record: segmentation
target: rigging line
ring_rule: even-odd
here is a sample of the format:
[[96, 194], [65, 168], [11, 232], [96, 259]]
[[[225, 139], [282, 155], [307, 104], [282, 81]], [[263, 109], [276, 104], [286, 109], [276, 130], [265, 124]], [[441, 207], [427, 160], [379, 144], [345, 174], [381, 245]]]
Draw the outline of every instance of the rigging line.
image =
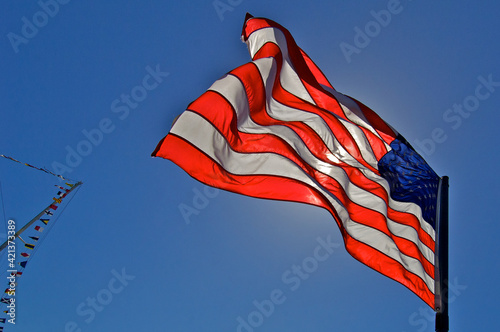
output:
[[[2, 209], [3, 213], [4, 223], [6, 226], [6, 231], [7, 229], [7, 221], [5, 212], [3, 191], [1, 181], [0, 182], [0, 196], [2, 205]], [[7, 235], [7, 232], [6, 233]]]

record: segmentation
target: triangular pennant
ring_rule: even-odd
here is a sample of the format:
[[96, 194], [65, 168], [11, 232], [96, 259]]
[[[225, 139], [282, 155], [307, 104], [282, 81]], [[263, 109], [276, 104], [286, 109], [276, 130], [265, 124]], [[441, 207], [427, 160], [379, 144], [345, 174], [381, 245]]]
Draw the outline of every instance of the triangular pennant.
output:
[[[49, 220], [50, 219], [42, 219], [44, 218], [40, 219], [40, 221], [42, 221], [46, 226], [48, 224]], [[43, 227], [42, 230], [43, 232]]]
[[39, 237], [32, 236], [28, 236], [35, 241], [38, 241], [39, 239]]
[[68, 185], [71, 189], [74, 185], [75, 184], [65, 183], [65, 184]]
[[24, 268], [26, 267], [27, 261], [22, 261], [24, 262], [19, 262], [19, 265]]

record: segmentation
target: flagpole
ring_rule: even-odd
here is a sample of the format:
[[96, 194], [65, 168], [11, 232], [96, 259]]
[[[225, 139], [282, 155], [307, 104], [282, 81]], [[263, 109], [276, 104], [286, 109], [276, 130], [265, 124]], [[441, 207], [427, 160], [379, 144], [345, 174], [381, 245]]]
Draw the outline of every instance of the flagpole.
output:
[[437, 229], [437, 269], [436, 306], [436, 313], [435, 332], [449, 332], [448, 297], [448, 246], [449, 229], [448, 222], [448, 197], [449, 179], [447, 176], [443, 176], [440, 181], [439, 190], [438, 220]]
[[[51, 202], [50, 204], [29, 222], [19, 230], [15, 233], [14, 237], [19, 237], [19, 235], [23, 232], [36, 221], [40, 219], [45, 213], [46, 210], [50, 209], [50, 206], [54, 204], [54, 202]], [[82, 184], [81, 180], [68, 190], [67, 194], [68, 194]], [[6, 248], [8, 244], [9, 240], [6, 240], [0, 247], [0, 252]]]

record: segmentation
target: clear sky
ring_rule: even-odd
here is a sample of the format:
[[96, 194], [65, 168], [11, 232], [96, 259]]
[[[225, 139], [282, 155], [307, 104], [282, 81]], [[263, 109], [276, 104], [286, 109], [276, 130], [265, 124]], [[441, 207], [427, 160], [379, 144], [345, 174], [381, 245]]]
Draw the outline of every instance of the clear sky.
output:
[[[84, 184], [41, 245], [20, 279], [16, 295], [16, 326], [7, 324], [6, 331], [254, 331], [293, 332], [370, 331], [423, 332], [434, 331], [434, 317], [423, 301], [401, 285], [364, 266], [346, 253], [336, 223], [325, 210], [305, 205], [255, 199], [206, 188], [169, 161], [149, 157], [159, 140], [167, 133], [174, 118], [224, 73], [251, 60], [239, 37], [246, 12], [271, 19], [286, 27], [339, 91], [364, 102], [408, 139], [439, 175], [450, 176], [450, 274], [451, 282], [450, 331], [499, 331], [497, 315], [500, 275], [497, 207], [498, 189], [496, 136], [500, 95], [499, 3], [495, 1], [442, 1], [420, 0], [334, 1], [214, 0], [172, 1], [149, 0], [109, 1], [44, 0], [3, 2], [1, 13], [0, 153], [35, 165], [48, 167]], [[57, 191], [58, 180], [41, 172], [0, 159], [0, 172], [6, 217], [22, 224], [45, 207]], [[291, 274], [294, 265], [302, 265], [326, 241], [328, 257], [301, 280]]]

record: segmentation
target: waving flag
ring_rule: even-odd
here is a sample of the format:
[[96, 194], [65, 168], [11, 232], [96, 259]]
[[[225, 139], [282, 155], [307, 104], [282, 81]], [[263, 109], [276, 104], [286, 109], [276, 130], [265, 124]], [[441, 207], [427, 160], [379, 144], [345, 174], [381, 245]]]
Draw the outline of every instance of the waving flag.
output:
[[371, 110], [360, 102], [336, 91], [313, 61], [297, 46], [288, 30], [272, 21], [247, 15], [241, 38], [248, 46], [252, 61], [233, 70], [217, 81], [202, 95], [188, 106], [187, 110], [178, 118], [167, 136], [161, 140], [152, 155], [171, 160], [196, 179], [208, 185], [254, 197], [307, 203], [327, 209], [336, 221], [341, 231], [347, 251], [359, 261], [406, 286], [434, 309], [435, 305], [435, 241], [436, 205], [439, 177], [400, 135]]

